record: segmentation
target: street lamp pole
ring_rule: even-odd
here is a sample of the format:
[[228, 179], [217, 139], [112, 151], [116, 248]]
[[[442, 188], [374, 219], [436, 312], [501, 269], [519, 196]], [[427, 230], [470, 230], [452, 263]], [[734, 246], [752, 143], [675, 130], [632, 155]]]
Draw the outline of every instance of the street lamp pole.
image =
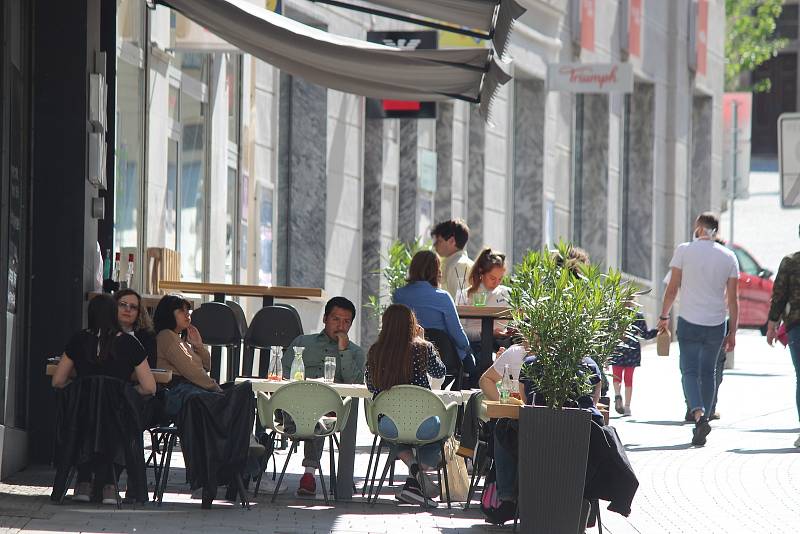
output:
[[732, 141], [733, 145], [732, 150], [732, 172], [730, 188], [730, 237], [729, 242], [732, 244], [734, 240], [735, 202], [736, 196], [736, 189], [738, 169], [738, 102], [734, 99], [732, 102]]

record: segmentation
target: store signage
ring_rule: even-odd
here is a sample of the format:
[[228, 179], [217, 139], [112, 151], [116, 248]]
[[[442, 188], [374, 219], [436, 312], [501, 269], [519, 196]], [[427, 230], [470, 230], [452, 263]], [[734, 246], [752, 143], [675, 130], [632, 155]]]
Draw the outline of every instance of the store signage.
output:
[[[412, 118], [416, 119], [429, 118], [436, 118], [436, 103], [412, 101], [367, 99], [366, 106], [366, 113], [368, 118]], [[438, 49], [438, 31], [367, 31], [367, 41], [405, 49]]]
[[627, 63], [572, 63], [568, 64], [548, 64], [547, 86], [549, 91], [560, 91], [574, 93], [632, 93], [634, 80], [632, 66]]
[[581, 49], [589, 51], [594, 51], [595, 47], [595, 0], [581, 0], [580, 9]]
[[783, 208], [800, 208], [800, 113], [782, 113], [778, 120], [779, 158], [779, 168], [781, 191], [781, 204]]
[[633, 56], [641, 57], [641, 38], [642, 16], [642, 0], [630, 0], [628, 18], [628, 53]]
[[697, 7], [697, 32], [696, 51], [697, 55], [696, 62], [696, 69], [698, 74], [705, 75], [707, 67], [707, 49], [708, 27], [708, 0], [699, 0]]

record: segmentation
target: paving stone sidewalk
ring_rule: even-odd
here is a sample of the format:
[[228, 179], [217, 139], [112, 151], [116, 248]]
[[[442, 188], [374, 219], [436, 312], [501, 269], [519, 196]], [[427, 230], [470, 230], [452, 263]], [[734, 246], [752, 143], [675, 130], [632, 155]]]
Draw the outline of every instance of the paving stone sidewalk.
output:
[[[652, 346], [645, 347], [642, 367], [636, 371], [632, 417], [612, 416], [612, 422], [618, 429], [641, 483], [629, 519], [607, 511], [603, 513], [604, 533], [759, 533], [800, 532], [800, 452], [791, 445], [800, 431], [794, 406], [794, 375], [787, 349], [770, 349], [757, 333], [741, 333], [736, 354], [736, 369], [726, 371], [718, 407], [723, 419], [714, 423], [706, 448], [690, 447], [691, 425], [682, 423], [683, 404], [677, 361], [677, 345], [669, 358], [656, 357]], [[180, 453], [174, 456], [164, 507], [126, 505], [120, 511], [108, 506], [77, 504], [53, 505], [49, 499], [52, 469], [34, 466], [0, 483], [0, 534], [24, 532], [157, 532], [200, 531], [204, 532], [343, 533], [351, 534], [413, 532], [455, 534], [463, 532], [510, 532], [512, 528], [487, 526], [474, 505], [468, 512], [457, 507], [423, 511], [414, 506], [400, 505], [392, 499], [392, 487], [373, 508], [361, 502], [337, 503], [330, 508], [321, 500], [298, 499], [290, 493], [281, 494], [273, 506], [263, 490], [249, 511], [218, 500], [211, 511], [200, 510], [200, 501], [190, 499]], [[365, 474], [371, 438], [365, 425], [359, 425], [356, 477]], [[300, 456], [290, 464], [287, 487], [292, 492], [301, 475]], [[403, 475], [399, 474], [395, 483], [402, 483]], [[285, 456], [278, 455], [279, 468]]]

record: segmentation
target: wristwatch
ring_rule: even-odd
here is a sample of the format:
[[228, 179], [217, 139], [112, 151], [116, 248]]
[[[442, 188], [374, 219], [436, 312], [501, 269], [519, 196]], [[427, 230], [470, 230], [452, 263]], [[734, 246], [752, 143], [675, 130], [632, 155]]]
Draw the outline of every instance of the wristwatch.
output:
[[662, 320], [669, 320], [670, 316], [668, 315], [664, 316], [660, 316], [659, 319]]

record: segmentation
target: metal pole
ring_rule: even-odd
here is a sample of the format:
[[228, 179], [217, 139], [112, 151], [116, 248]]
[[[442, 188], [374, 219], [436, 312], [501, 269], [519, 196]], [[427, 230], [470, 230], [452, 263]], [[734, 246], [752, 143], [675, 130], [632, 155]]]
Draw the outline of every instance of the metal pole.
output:
[[734, 240], [734, 229], [735, 213], [734, 209], [735, 205], [737, 177], [738, 171], [738, 102], [733, 99], [732, 106], [732, 140], [733, 144], [732, 153], [733, 160], [732, 165], [732, 170], [730, 198], [730, 238], [729, 242], [732, 244]]

